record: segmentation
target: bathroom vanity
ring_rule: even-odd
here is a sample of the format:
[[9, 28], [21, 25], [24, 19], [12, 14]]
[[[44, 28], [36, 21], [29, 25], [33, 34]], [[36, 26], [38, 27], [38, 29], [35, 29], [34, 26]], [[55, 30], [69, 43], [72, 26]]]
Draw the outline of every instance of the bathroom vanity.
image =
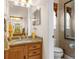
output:
[[[7, 17], [9, 19], [6, 19], [7, 24], [6, 22], [5, 27], [6, 30], [7, 28], [6, 33], [7, 31], [6, 36], [9, 36], [4, 38], [6, 38], [6, 40], [11, 40], [7, 43], [9, 44], [9, 49], [4, 51], [4, 58], [7, 59], [42, 59], [42, 38], [38, 38], [36, 37], [35, 39], [29, 38], [26, 37], [31, 36], [32, 33], [30, 33], [34, 30], [30, 29], [33, 24], [31, 23], [31, 19], [32, 21], [34, 19], [36, 20], [32, 22], [36, 25], [39, 25], [40, 24], [40, 18], [41, 17], [37, 18], [39, 16], [34, 16], [34, 17], [32, 20], [32, 15], [31, 17], [32, 12], [34, 12], [33, 15], [39, 14], [41, 12], [39, 11], [35, 11], [37, 10], [31, 11], [32, 7], [30, 8], [28, 8], [26, 4], [28, 3], [24, 3], [24, 6], [21, 5], [23, 5], [22, 2], [20, 2], [14, 1], [16, 0], [12, 1], [9, 1], [5, 2], [9, 5], [7, 5], [8, 9], [7, 7], [8, 10], [4, 12], [8, 12]], [[17, 2], [17, 4], [15, 3], [16, 2]], [[39, 20], [39, 23], [36, 22], [38, 22]], [[36, 10], [36, 7], [35, 8]]]
[[10, 46], [9, 50], [5, 50], [4, 55], [5, 55], [4, 58], [7, 59], [42, 59], [42, 40], [40, 38], [36, 38], [35, 40], [30, 39], [26, 40], [26, 39], [16, 41], [12, 41], [8, 44], [10, 44]]

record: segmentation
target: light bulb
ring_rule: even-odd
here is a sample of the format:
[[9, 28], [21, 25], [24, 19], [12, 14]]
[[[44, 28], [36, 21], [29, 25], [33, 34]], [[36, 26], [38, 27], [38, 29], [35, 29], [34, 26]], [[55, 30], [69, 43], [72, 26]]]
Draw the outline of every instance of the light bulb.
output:
[[21, 6], [24, 7], [24, 3], [21, 3]]
[[32, 4], [32, 0], [29, 0], [28, 2], [31, 6]]
[[30, 8], [31, 6], [28, 2], [26, 6], [28, 8]]
[[26, 3], [26, 0], [21, 0], [22, 3]]
[[16, 6], [20, 6], [22, 4], [20, 2], [14, 1], [14, 3]]

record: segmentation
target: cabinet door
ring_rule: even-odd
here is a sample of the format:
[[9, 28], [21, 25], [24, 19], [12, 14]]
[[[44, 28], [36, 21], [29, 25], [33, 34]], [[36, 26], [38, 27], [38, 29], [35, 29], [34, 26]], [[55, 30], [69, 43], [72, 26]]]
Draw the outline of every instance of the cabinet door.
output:
[[4, 51], [4, 59], [8, 59], [8, 51]]
[[34, 44], [29, 44], [28, 46], [29, 50], [40, 49], [41, 47], [41, 43], [32, 43]]
[[8, 59], [24, 59], [23, 51], [23, 47], [19, 47], [21, 46], [17, 47], [14, 47], [9, 50], [9, 54], [8, 57], [9, 55]]
[[29, 46], [25, 45], [24, 50], [24, 59], [28, 59], [28, 47]]
[[41, 59], [41, 56], [39, 55], [35, 55], [37, 56], [32, 56], [28, 58], [30, 59]]

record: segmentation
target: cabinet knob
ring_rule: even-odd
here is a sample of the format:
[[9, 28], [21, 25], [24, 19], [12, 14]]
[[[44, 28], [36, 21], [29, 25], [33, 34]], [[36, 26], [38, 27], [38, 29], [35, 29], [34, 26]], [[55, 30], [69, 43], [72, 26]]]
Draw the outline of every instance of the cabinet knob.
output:
[[36, 54], [36, 52], [33, 52], [33, 54]]

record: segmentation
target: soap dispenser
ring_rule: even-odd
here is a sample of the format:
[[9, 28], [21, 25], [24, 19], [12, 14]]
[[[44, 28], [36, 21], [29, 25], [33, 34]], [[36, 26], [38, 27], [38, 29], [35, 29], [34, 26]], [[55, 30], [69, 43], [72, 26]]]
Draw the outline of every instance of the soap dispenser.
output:
[[36, 33], [34, 32], [32, 32], [32, 39], [35, 39]]
[[36, 37], [36, 28], [33, 28], [32, 37], [32, 39], [35, 39]]

